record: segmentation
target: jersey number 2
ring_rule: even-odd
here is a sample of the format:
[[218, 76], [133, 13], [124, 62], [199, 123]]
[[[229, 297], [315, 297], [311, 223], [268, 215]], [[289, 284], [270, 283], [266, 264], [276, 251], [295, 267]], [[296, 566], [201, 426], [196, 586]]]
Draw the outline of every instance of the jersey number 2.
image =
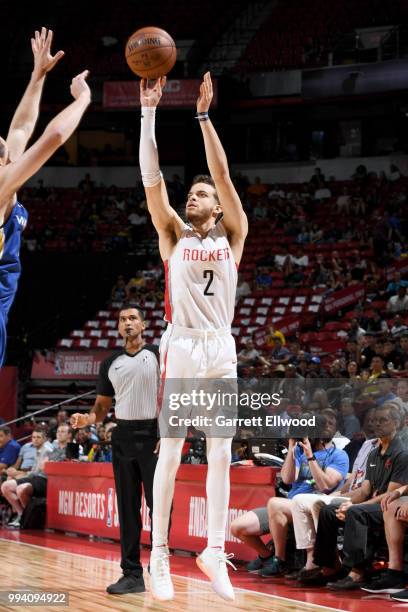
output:
[[204, 278], [205, 279], [209, 278], [208, 282], [204, 290], [204, 295], [207, 296], [213, 296], [214, 294], [210, 289], [212, 283], [214, 278], [214, 274], [213, 270], [204, 270], [203, 274]]

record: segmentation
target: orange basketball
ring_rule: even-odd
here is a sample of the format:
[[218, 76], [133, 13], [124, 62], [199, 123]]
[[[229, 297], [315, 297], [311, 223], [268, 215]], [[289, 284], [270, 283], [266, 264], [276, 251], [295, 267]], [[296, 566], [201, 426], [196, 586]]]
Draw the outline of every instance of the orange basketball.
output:
[[152, 79], [156, 79], [167, 74], [173, 67], [176, 61], [177, 52], [174, 40], [167, 32], [162, 29], [153, 26], [142, 28], [133, 33], [129, 38], [126, 45], [126, 60], [131, 70], [137, 75], [143, 78]]

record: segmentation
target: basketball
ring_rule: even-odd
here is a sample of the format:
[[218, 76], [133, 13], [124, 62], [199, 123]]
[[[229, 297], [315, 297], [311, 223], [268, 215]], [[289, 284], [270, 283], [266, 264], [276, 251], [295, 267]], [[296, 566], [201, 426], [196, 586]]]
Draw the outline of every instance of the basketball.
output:
[[140, 77], [154, 80], [167, 74], [173, 67], [176, 61], [177, 52], [174, 40], [167, 32], [162, 29], [153, 26], [139, 29], [130, 36], [126, 45], [126, 60], [129, 67], [134, 73]]

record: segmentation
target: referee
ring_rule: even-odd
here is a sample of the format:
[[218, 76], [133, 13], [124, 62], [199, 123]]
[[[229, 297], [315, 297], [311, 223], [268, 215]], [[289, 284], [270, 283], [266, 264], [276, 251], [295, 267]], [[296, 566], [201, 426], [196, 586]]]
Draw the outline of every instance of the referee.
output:
[[117, 425], [112, 432], [112, 459], [119, 514], [121, 550], [121, 567], [124, 573], [117, 582], [107, 587], [107, 593], [114, 594], [136, 593], [145, 591], [142, 566], [140, 562], [141, 508], [142, 483], [151, 519], [152, 516], [152, 494], [154, 473], [157, 460], [158, 439], [157, 430], [157, 397], [160, 379], [158, 349], [155, 345], [146, 344], [142, 337], [145, 326], [143, 314], [139, 309], [132, 306], [122, 308], [119, 313], [118, 330], [124, 341], [124, 348], [114, 353], [101, 364], [97, 386], [97, 395], [95, 403], [89, 414], [74, 414], [71, 418], [72, 428], [81, 428], [103, 421], [111, 408], [114, 396]]

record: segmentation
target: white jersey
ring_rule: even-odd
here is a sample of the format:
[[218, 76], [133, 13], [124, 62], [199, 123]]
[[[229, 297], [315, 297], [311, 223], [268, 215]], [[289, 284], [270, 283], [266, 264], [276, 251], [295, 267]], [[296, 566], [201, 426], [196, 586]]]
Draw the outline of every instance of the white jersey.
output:
[[178, 242], [169, 260], [165, 262], [166, 283], [165, 304], [165, 319], [169, 322], [182, 327], [206, 330], [215, 330], [223, 328], [230, 328], [234, 315], [237, 280], [237, 267], [227, 237], [227, 233], [221, 220], [209, 232], [205, 238], [200, 237], [190, 226], [186, 225]]

